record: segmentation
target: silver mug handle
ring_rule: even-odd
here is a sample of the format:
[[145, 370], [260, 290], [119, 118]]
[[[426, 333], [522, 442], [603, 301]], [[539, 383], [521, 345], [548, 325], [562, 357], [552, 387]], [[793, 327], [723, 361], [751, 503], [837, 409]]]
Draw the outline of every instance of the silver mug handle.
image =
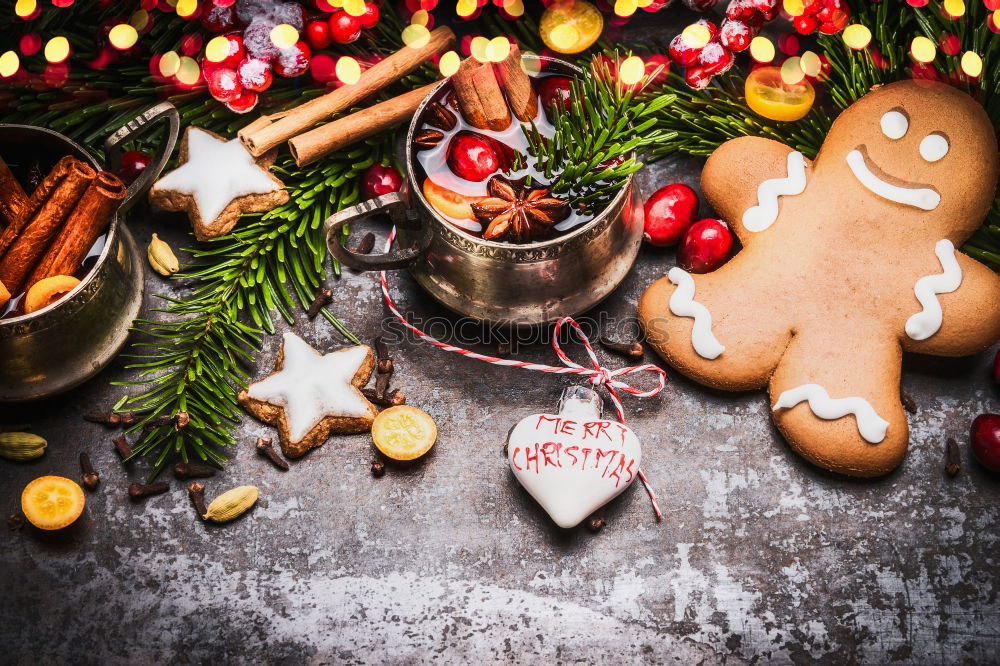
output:
[[167, 136], [159, 143], [156, 152], [149, 165], [127, 189], [126, 194], [118, 210], [119, 216], [127, 211], [149, 188], [162, 172], [168, 161], [176, 144], [180, 128], [179, 114], [176, 108], [169, 102], [161, 102], [143, 112], [131, 120], [109, 137], [104, 144], [105, 157], [108, 171], [117, 174], [121, 169], [122, 147], [126, 140], [133, 139], [146, 133], [159, 122], [167, 122]]
[[[430, 243], [432, 235], [429, 225], [422, 224], [418, 216], [412, 213], [400, 193], [390, 193], [360, 203], [332, 214], [325, 222], [327, 246], [330, 252], [341, 264], [358, 271], [376, 271], [406, 268], [425, 251]], [[350, 251], [342, 244], [344, 227], [357, 220], [366, 218], [379, 213], [385, 213], [389, 215], [392, 222], [398, 229], [419, 229], [422, 233], [409, 248], [396, 248], [385, 254], [361, 254]]]

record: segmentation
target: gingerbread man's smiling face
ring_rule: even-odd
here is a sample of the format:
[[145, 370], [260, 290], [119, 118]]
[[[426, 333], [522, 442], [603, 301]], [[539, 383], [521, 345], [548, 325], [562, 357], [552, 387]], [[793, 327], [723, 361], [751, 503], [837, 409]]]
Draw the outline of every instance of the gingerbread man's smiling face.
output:
[[996, 138], [987, 114], [978, 104], [970, 104], [967, 96], [951, 87], [935, 84], [922, 84], [911, 81], [884, 86], [872, 92], [842, 114], [834, 124], [817, 159], [817, 171], [830, 167], [860, 189], [859, 198], [872, 199], [892, 205], [895, 219], [887, 222], [898, 224], [902, 218], [920, 226], [912, 232], [931, 237], [964, 237], [977, 227], [993, 200], [998, 166]]

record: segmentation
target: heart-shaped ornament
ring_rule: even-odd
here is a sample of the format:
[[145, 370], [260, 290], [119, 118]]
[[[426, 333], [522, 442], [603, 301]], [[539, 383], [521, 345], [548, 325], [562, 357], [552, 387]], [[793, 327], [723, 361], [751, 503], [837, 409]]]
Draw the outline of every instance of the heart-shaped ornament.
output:
[[520, 421], [511, 431], [508, 438], [508, 460], [514, 476], [560, 527], [569, 528], [577, 525], [592, 513], [624, 491], [637, 477], [641, 459], [640, 441], [631, 429], [620, 423], [601, 419], [602, 400], [593, 390], [575, 385], [564, 391], [558, 414], [535, 414]]

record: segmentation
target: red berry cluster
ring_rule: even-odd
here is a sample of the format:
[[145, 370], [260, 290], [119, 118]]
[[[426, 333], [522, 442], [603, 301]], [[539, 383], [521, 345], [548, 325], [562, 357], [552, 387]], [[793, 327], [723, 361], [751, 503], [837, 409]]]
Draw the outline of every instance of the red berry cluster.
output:
[[804, 0], [804, 13], [793, 18], [793, 25], [798, 34], [809, 35], [818, 31], [824, 34], [837, 34], [847, 26], [850, 16], [850, 11], [846, 0]]
[[[288, 78], [298, 77], [307, 72], [313, 59], [312, 49], [324, 49], [332, 43], [348, 44], [358, 39], [362, 30], [374, 28], [379, 19], [378, 5], [366, 1], [364, 14], [359, 17], [352, 16], [342, 9], [336, 10], [322, 0], [317, 0], [320, 15], [311, 17], [299, 2], [276, 2], [272, 0], [213, 0], [212, 6], [201, 14], [200, 21], [207, 30], [222, 34], [228, 41], [228, 54], [217, 62], [202, 57], [202, 69], [210, 94], [236, 113], [246, 113], [256, 106], [259, 94], [271, 86], [274, 74]], [[272, 28], [283, 24], [290, 25], [304, 37], [291, 46], [279, 48], [271, 38]]]

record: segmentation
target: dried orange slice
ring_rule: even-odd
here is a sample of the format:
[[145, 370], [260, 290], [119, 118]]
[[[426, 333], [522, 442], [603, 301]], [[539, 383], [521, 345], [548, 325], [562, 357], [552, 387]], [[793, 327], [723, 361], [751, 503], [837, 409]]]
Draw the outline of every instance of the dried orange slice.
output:
[[787, 83], [782, 79], [780, 67], [761, 67], [749, 74], [745, 82], [745, 94], [747, 105], [756, 113], [766, 118], [778, 121], [794, 121], [800, 119], [809, 113], [815, 101], [815, 89], [806, 79], [794, 84]]
[[447, 217], [460, 220], [465, 219], [472, 220], [476, 219], [472, 209], [472, 204], [486, 198], [481, 196], [466, 196], [436, 184], [430, 178], [426, 178], [423, 185], [423, 192], [425, 197], [434, 208]]
[[25, 297], [25, 313], [32, 313], [56, 302], [62, 298], [79, 284], [80, 280], [70, 276], [58, 275], [40, 280], [29, 289]]
[[383, 454], [392, 459], [402, 461], [414, 460], [428, 452], [435, 442], [437, 434], [436, 424], [426, 412], [408, 405], [400, 405], [382, 411], [376, 418], [372, 427], [372, 435], [375, 445]]
[[546, 46], [559, 53], [568, 54], [578, 53], [590, 47], [601, 35], [604, 25], [603, 15], [595, 5], [585, 0], [558, 0], [550, 4], [542, 15], [539, 25], [539, 33]]
[[85, 505], [85, 498], [82, 488], [75, 482], [67, 478], [56, 476], [43, 476], [32, 481], [25, 487], [21, 497], [21, 509], [27, 519], [37, 528], [45, 530], [57, 530], [72, 524], [81, 514]]

